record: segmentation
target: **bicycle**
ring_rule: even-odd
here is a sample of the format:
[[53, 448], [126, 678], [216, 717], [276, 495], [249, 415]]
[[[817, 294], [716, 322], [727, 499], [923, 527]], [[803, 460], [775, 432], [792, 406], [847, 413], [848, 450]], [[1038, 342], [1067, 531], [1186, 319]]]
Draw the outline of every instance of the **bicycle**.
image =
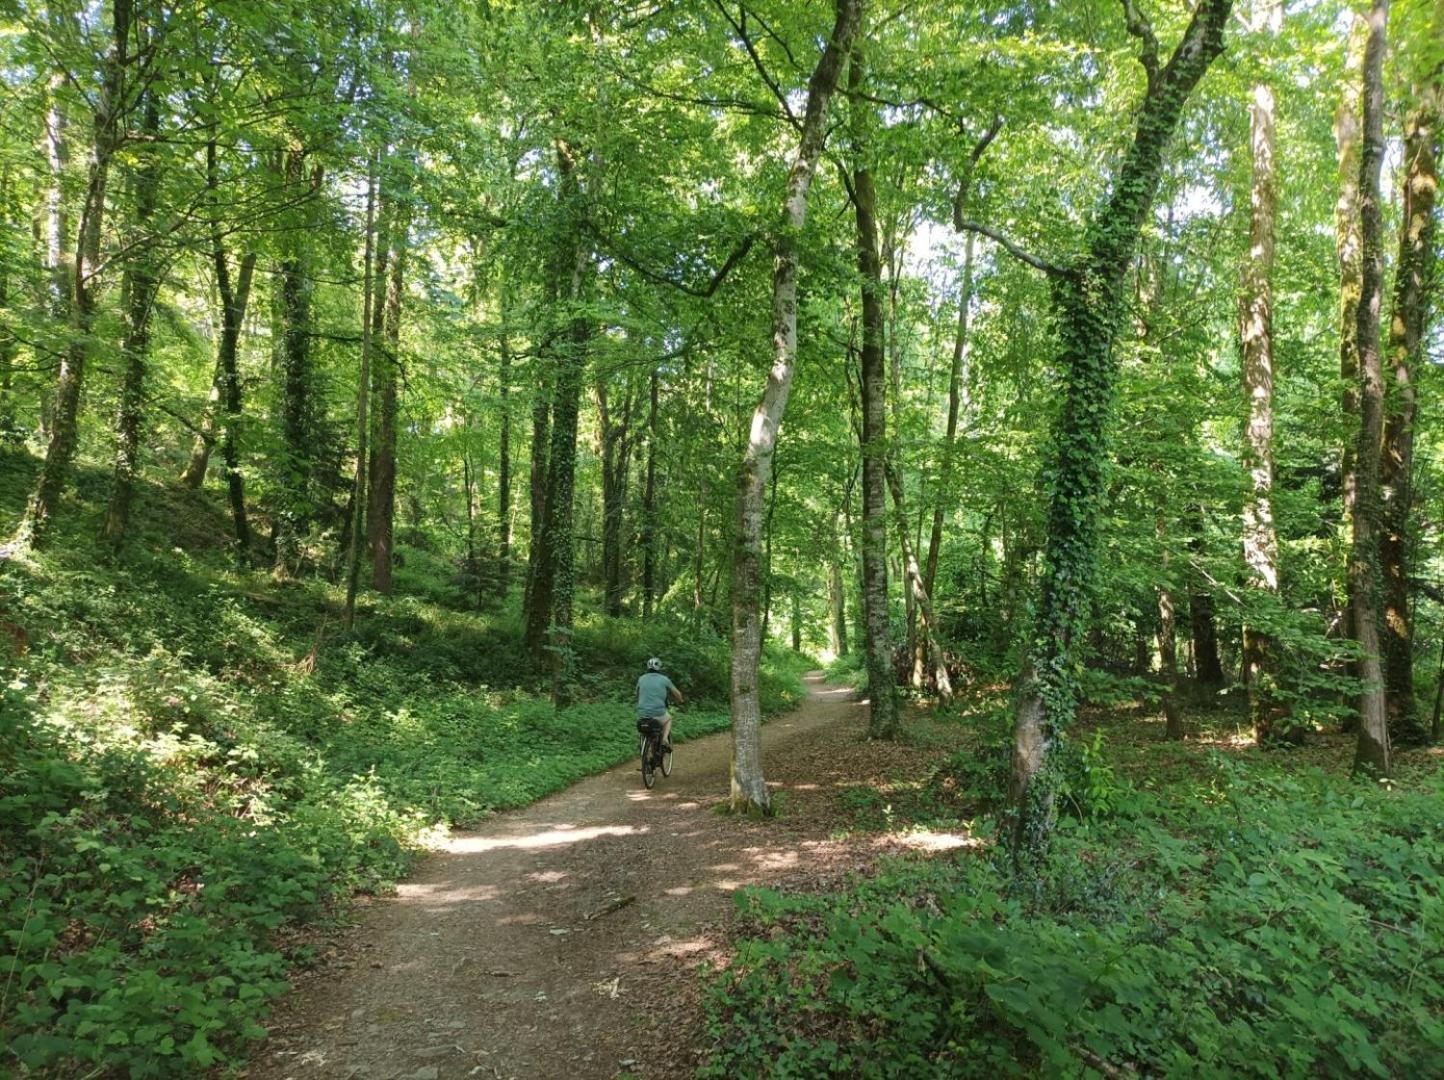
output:
[[662, 741], [663, 725], [661, 720], [654, 718], [641, 718], [636, 722], [640, 733], [639, 746], [643, 784], [645, 788], [650, 789], [655, 785], [656, 772], [660, 770], [663, 776], [670, 776], [673, 768], [673, 751], [669, 746], [665, 747]]

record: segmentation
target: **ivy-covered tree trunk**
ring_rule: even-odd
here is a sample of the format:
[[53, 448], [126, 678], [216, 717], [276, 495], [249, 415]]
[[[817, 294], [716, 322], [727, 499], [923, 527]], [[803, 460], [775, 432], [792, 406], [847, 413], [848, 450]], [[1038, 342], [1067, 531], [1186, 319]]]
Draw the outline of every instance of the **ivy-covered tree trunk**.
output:
[[[1381, 481], [1383, 495], [1380, 555], [1384, 594], [1383, 651], [1389, 732], [1391, 745], [1419, 745], [1429, 738], [1415, 702], [1413, 671], [1412, 569], [1414, 482], [1414, 427], [1418, 409], [1414, 375], [1423, 365], [1431, 293], [1435, 280], [1435, 207], [1439, 181], [1435, 159], [1444, 99], [1440, 78], [1444, 63], [1436, 61], [1435, 69], [1414, 92], [1416, 100], [1405, 121], [1402, 216], [1388, 344], [1390, 391], [1386, 399]], [[1436, 0], [1432, 39], [1444, 42], [1444, 0]]]
[[[160, 269], [153, 244], [147, 242], [126, 267], [121, 290], [126, 323], [122, 350], [123, 372], [116, 418], [116, 449], [111, 496], [102, 528], [102, 540], [113, 549], [119, 549], [125, 541], [140, 463], [140, 445], [147, 369], [150, 362], [151, 315], [158, 290]], [[151, 229], [158, 199], [159, 173], [152, 144], [151, 156], [135, 173], [131, 184], [134, 201], [134, 228], [143, 235]], [[142, 132], [147, 142], [153, 144], [159, 129], [159, 110], [154, 89], [145, 93], [142, 108]]]
[[1380, 172], [1385, 149], [1383, 133], [1384, 92], [1382, 75], [1389, 0], [1373, 0], [1368, 16], [1368, 32], [1363, 71], [1362, 120], [1359, 195], [1362, 275], [1358, 311], [1358, 331], [1360, 424], [1356, 463], [1357, 474], [1353, 520], [1353, 540], [1349, 568], [1356, 638], [1362, 654], [1360, 674], [1364, 684], [1358, 702], [1359, 722], [1355, 769], [1383, 776], [1390, 771], [1390, 750], [1380, 636], [1380, 585], [1379, 562], [1380, 508], [1380, 464], [1383, 429], [1384, 390], [1380, 332], [1383, 285], [1382, 218], [1380, 203]]
[[759, 678], [761, 654], [761, 553], [763, 505], [770, 477], [777, 435], [790, 392], [797, 348], [797, 305], [798, 239], [806, 220], [807, 199], [826, 134], [826, 113], [859, 23], [862, 0], [835, 0], [835, 22], [819, 61], [810, 79], [798, 148], [791, 167], [778, 230], [774, 238], [774, 262], [772, 296], [772, 360], [766, 386], [754, 412], [737, 477], [737, 507], [733, 571], [731, 710], [733, 741], [730, 802], [733, 810], [770, 813], [771, 805], [763, 775], [761, 755]]
[[[1273, 513], [1274, 455], [1274, 372], [1272, 278], [1274, 260], [1277, 193], [1275, 98], [1272, 86], [1264, 79], [1253, 85], [1249, 110], [1252, 175], [1250, 225], [1239, 300], [1239, 320], [1244, 392], [1249, 414], [1245, 428], [1244, 462], [1251, 484], [1243, 509], [1243, 550], [1248, 585], [1264, 597], [1264, 605], [1275, 603], [1279, 588], [1279, 548]], [[1252, 725], [1259, 745], [1269, 745], [1292, 735], [1286, 708], [1278, 691], [1278, 660], [1270, 631], [1251, 619], [1243, 628], [1243, 663]], [[1255, 0], [1253, 30], [1276, 36], [1283, 9], [1276, 0]]]
[[896, 739], [899, 729], [890, 636], [887, 552], [887, 403], [888, 381], [885, 361], [881, 263], [878, 248], [875, 188], [867, 156], [871, 153], [868, 112], [872, 107], [860, 97], [864, 66], [862, 50], [854, 47], [849, 64], [854, 163], [851, 194], [855, 212], [855, 243], [861, 287], [861, 335], [860, 364], [862, 484], [862, 586], [866, 633], [864, 649], [870, 715], [869, 738]]
[[277, 364], [280, 382], [282, 452], [276, 477], [277, 494], [275, 572], [283, 578], [299, 572], [301, 538], [309, 525], [314, 474], [312, 409], [311, 312], [313, 287], [309, 237], [310, 197], [321, 187], [322, 175], [319, 166], [307, 176], [305, 147], [295, 143], [282, 156], [282, 177], [285, 190], [301, 202], [293, 216], [293, 228], [283, 234], [277, 285]]
[[1134, 135], [1109, 196], [1087, 224], [1085, 253], [1074, 265], [1052, 274], [1053, 298], [1060, 338], [1064, 399], [1054, 425], [1044, 565], [1029, 665], [1019, 685], [1010, 791], [1017, 858], [1041, 854], [1052, 831], [1060, 778], [1055, 748], [1074, 718], [1079, 699], [1075, 642], [1087, 624], [1098, 534], [1097, 518], [1103, 496], [1108, 424], [1117, 375], [1112, 348], [1125, 305], [1124, 285], [1144, 221], [1156, 194], [1163, 168], [1163, 154], [1179, 122], [1185, 102], [1210, 64], [1223, 51], [1223, 34], [1233, 0], [1202, 0], [1167, 64], [1160, 67], [1157, 42], [1130, 2], [1124, 4], [1131, 32], [1140, 37], [1148, 84]]
[[132, 18], [132, 0], [113, 0], [111, 7], [111, 40], [100, 91], [95, 103], [86, 188], [81, 208], [75, 252], [68, 283], [69, 342], [61, 358], [46, 454], [34, 489], [13, 539], [19, 547], [41, 547], [46, 540], [63, 490], [68, 482], [77, 443], [80, 402], [98, 314], [93, 276], [98, 271], [110, 165], [120, 141], [120, 128], [127, 109], [127, 79], [132, 60], [129, 52]]

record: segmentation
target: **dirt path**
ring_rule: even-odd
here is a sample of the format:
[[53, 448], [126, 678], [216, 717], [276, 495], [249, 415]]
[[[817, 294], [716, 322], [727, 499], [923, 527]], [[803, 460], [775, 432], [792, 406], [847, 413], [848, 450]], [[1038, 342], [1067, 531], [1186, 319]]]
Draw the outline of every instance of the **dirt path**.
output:
[[785, 813], [777, 821], [757, 822], [711, 813], [726, 793], [731, 736], [725, 733], [678, 745], [675, 774], [645, 792], [635, 761], [590, 778], [527, 809], [499, 816], [480, 831], [458, 834], [390, 899], [369, 906], [333, 962], [306, 975], [279, 1011], [269, 1041], [258, 1051], [251, 1076], [368, 1078], [563, 1077], [573, 1080], [629, 1074], [651, 1077], [691, 1074], [700, 1038], [696, 964], [714, 954], [732, 891], [742, 884], [837, 877], [873, 854], [828, 838], [836, 795], [862, 761], [877, 765], [877, 748], [859, 755], [867, 708], [814, 675], [806, 704], [763, 729], [769, 775], [785, 793]]

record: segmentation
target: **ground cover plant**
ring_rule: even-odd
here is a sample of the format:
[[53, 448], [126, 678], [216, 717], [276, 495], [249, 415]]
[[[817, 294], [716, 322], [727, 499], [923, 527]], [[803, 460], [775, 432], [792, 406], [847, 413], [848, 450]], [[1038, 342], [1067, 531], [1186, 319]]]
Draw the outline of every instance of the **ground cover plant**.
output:
[[940, 765], [931, 784], [911, 793], [848, 794], [858, 829], [956, 829], [970, 841], [951, 855], [901, 860], [841, 893], [788, 895], [762, 890], [739, 893], [738, 943], [730, 967], [713, 976], [709, 999], [710, 1057], [702, 1075], [722, 1077], [764, 1071], [774, 1076], [1217, 1075], [1292, 1076], [1426, 1074], [1444, 1066], [1444, 794], [1434, 752], [1412, 755], [1396, 786], [1349, 779], [1334, 767], [1351, 749], [1343, 738], [1291, 758], [1240, 751], [1228, 742], [1248, 723], [1236, 709], [1212, 712], [1214, 745], [1165, 743], [1135, 715], [1105, 714], [1090, 737], [1118, 766], [1105, 780], [1090, 777], [1086, 756], [1070, 769], [1066, 785], [1094, 796], [1070, 802], [1044, 873], [1019, 878], [986, 807], [1002, 808], [1007, 766], [983, 716], [969, 748]]

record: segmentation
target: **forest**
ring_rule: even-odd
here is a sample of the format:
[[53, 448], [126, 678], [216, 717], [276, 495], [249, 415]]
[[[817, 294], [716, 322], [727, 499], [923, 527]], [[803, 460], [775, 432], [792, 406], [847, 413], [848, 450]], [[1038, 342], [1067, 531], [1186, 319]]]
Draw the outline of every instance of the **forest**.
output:
[[[678, 724], [681, 794], [718, 813], [705, 827], [747, 842], [841, 845], [850, 873], [729, 879], [710, 946], [669, 976], [698, 987], [669, 1036], [677, 1057], [581, 1064], [573, 1076], [1419, 1076], [1444, 1074], [1444, 374], [1438, 163], [1444, 119], [1443, 0], [0, 0], [0, 1076], [265, 1075], [279, 1014], [367, 902], [403, 891], [430, 851], [636, 757], [635, 679], [653, 655], [689, 699]], [[421, 1076], [555, 1075], [537, 1058], [422, 1064]], [[856, 688], [833, 734], [784, 734], [773, 718], [832, 718], [822, 686]], [[414, 1075], [312, 1063], [312, 1076]], [[708, 737], [726, 746], [727, 767], [702, 771]]]

